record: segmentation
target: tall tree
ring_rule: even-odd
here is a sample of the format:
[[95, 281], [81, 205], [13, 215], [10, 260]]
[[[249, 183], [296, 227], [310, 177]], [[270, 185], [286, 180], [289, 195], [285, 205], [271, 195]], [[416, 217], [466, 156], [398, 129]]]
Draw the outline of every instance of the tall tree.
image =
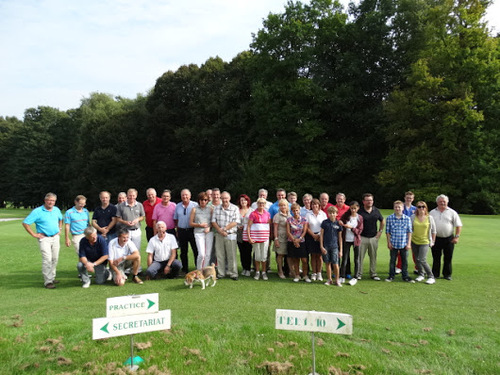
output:
[[12, 151], [6, 164], [6, 171], [9, 179], [6, 185], [10, 200], [16, 205], [31, 206], [38, 205], [45, 194], [50, 191], [58, 194], [60, 205], [64, 205], [66, 201], [66, 182], [64, 178], [67, 164], [74, 139], [63, 135], [74, 134], [68, 113], [49, 107], [38, 107], [25, 110], [24, 123], [20, 126], [16, 126], [10, 139]]
[[498, 104], [500, 70], [497, 41], [490, 37], [483, 21], [486, 1], [476, 0], [443, 0], [435, 3], [428, 11], [427, 45], [421, 51], [418, 61], [413, 64], [411, 72], [403, 88], [394, 91], [387, 103], [386, 110], [390, 122], [386, 129], [386, 139], [390, 146], [383, 171], [379, 176], [379, 181], [390, 189], [402, 191], [410, 186], [424, 199], [432, 201], [438, 193], [445, 193], [451, 196], [455, 205], [465, 212], [490, 213], [500, 210], [498, 193], [495, 185], [499, 178], [498, 139]]

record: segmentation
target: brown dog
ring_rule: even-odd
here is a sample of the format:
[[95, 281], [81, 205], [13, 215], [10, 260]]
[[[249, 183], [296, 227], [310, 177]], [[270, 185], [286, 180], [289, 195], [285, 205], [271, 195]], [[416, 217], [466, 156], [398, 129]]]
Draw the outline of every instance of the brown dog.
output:
[[201, 282], [202, 286], [202, 289], [205, 289], [205, 279], [201, 270], [195, 270], [186, 274], [184, 283], [185, 285], [190, 287], [190, 289], [192, 288], [195, 281]]
[[205, 289], [205, 286], [208, 286], [210, 282], [210, 279], [212, 279], [212, 287], [215, 286], [217, 278], [216, 276], [215, 263], [210, 266], [205, 267], [201, 270], [195, 270], [190, 272], [186, 274], [184, 284], [192, 288], [195, 281], [202, 283], [202, 290]]
[[210, 286], [214, 287], [216, 283], [217, 279], [216, 271], [214, 262], [211, 265], [203, 268], [202, 270], [203, 276], [206, 282], [206, 286], [208, 286], [210, 282], [210, 278], [212, 281], [212, 285]]

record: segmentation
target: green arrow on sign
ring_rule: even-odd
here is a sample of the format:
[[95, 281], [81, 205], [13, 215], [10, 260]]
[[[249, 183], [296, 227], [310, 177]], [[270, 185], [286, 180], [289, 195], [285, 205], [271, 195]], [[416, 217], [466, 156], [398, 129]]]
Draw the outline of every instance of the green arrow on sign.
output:
[[155, 302], [148, 299], [147, 298], [148, 304], [149, 302], [148, 309], [152, 307], [155, 303]]
[[108, 327], [109, 322], [107, 323], [101, 328], [99, 329], [109, 334]]
[[337, 317], [338, 323], [338, 325], [337, 330], [341, 328], [346, 325], [344, 322], [343, 322], [338, 318]]

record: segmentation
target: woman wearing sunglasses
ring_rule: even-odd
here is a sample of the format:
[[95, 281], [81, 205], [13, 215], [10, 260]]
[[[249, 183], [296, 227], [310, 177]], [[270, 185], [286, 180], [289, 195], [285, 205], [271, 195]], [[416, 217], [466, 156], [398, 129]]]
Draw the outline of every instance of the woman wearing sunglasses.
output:
[[415, 281], [420, 282], [424, 280], [426, 273], [428, 278], [426, 284], [435, 284], [435, 279], [431, 269], [426, 260], [429, 249], [435, 242], [436, 234], [436, 227], [434, 219], [429, 215], [427, 206], [425, 202], [419, 201], [416, 206], [417, 208], [416, 212], [411, 216], [413, 231], [411, 242], [412, 250], [417, 264], [418, 276]]
[[194, 228], [194, 236], [198, 250], [198, 254], [196, 262], [197, 269], [201, 269], [209, 265], [214, 236], [214, 234], [211, 229], [211, 218], [213, 210], [213, 207], [208, 205], [209, 198], [205, 191], [198, 194], [198, 206], [193, 208], [190, 215], [189, 225]]

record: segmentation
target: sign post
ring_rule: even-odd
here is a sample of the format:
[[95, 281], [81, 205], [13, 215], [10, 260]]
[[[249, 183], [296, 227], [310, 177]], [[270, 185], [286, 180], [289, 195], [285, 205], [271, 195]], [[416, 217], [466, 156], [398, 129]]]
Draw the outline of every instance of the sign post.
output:
[[352, 316], [347, 314], [323, 312], [312, 311], [290, 310], [276, 309], [275, 328], [283, 330], [304, 331], [311, 332], [312, 348], [312, 375], [318, 375], [315, 370], [315, 339], [314, 332], [320, 332], [338, 334], [343, 334], [352, 335]]
[[106, 318], [99, 318], [93, 319], [93, 340], [95, 340], [119, 336], [130, 335], [130, 344], [131, 356], [124, 364], [130, 364], [130, 368], [133, 372], [139, 368], [134, 363], [139, 363], [143, 361], [140, 357], [134, 357], [133, 349], [134, 341], [134, 334], [139, 333], [170, 329], [171, 327], [171, 310], [165, 310], [159, 311], [158, 304], [159, 298], [157, 292], [152, 294], [136, 295], [120, 297], [108, 298], [106, 306]]

